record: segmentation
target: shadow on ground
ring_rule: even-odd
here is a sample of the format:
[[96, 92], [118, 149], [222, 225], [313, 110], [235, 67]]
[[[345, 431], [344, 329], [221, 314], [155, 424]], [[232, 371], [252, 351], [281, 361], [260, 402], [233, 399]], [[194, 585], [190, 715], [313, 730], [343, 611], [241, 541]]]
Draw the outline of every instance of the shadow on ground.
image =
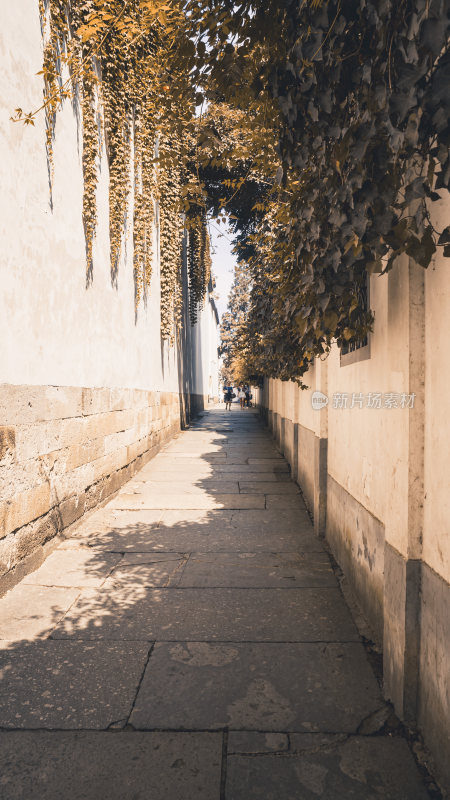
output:
[[0, 797], [11, 798], [150, 798], [154, 800], [278, 800], [320, 798], [386, 798], [412, 800], [436, 796], [418, 770], [389, 706], [384, 702], [326, 552], [313, 532], [303, 501], [285, 463], [254, 412], [233, 408], [232, 412], [210, 411], [169, 445], [104, 507], [86, 520], [40, 568], [0, 601], [1, 670]]

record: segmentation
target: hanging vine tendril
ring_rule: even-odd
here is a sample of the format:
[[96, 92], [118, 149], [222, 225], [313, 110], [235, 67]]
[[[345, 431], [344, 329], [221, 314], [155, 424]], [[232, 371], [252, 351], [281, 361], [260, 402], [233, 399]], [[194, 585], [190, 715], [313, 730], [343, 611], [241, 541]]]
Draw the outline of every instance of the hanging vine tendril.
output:
[[210, 242], [207, 228], [206, 211], [199, 209], [197, 214], [190, 218], [188, 246], [189, 303], [189, 311], [191, 324], [195, 324], [198, 320], [198, 313], [203, 307], [206, 290], [211, 276], [211, 263]]
[[[127, 226], [132, 225], [136, 308], [149, 289], [152, 272], [155, 217], [155, 200], [159, 201], [160, 231], [161, 335], [172, 343], [182, 317], [182, 242], [184, 226], [181, 203], [182, 186], [187, 180], [182, 141], [184, 127], [193, 114], [188, 96], [183, 117], [179, 105], [165, 102], [168, 80], [172, 80], [171, 93], [184, 91], [182, 81], [178, 87], [175, 78], [166, 75], [165, 58], [174, 36], [174, 15], [167, 14], [165, 9], [139, 0], [73, 0], [68, 4], [63, 0], [38, 0], [44, 41], [43, 69], [46, 122], [46, 141], [51, 181], [53, 177], [53, 148], [57, 112], [65, 98], [70, 96], [80, 110], [82, 119], [83, 219], [86, 247], [86, 267], [88, 284], [93, 276], [93, 248], [97, 223], [97, 191], [99, 166], [104, 142], [109, 166], [109, 226], [111, 279], [116, 286]], [[198, 259], [202, 266], [196, 277], [193, 305], [205, 295], [199, 283], [208, 279], [206, 229], [197, 239]], [[132, 197], [134, 203], [132, 220], [127, 219]], [[155, 153], [159, 137], [159, 155]]]

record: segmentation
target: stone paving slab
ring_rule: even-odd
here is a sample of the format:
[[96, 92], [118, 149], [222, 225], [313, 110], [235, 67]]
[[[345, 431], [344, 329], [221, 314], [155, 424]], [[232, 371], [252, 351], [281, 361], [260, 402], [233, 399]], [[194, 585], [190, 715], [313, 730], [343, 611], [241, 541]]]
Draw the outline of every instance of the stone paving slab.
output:
[[22, 732], [0, 733], [0, 796], [6, 800], [109, 800], [220, 800], [222, 734], [216, 733], [71, 732]]
[[[228, 736], [227, 751], [228, 755], [239, 754], [246, 754], [283, 753], [289, 751], [290, 747], [290, 741], [293, 734], [289, 735], [283, 732], [236, 731], [230, 730]], [[347, 735], [341, 734], [340, 737], [345, 739]], [[305, 734], [299, 734], [301, 737]], [[312, 735], [317, 737], [317, 734]]]
[[[203, 481], [216, 481], [222, 479], [221, 473], [217, 474], [215, 469], [211, 469], [209, 465], [201, 465], [195, 470], [183, 470], [179, 468], [173, 470], [161, 469], [155, 469], [145, 473], [139, 472], [134, 476], [132, 485], [151, 483], [172, 483], [172, 485], [178, 485], [178, 483], [193, 483]], [[229, 475], [222, 480], [234, 483], [239, 480], [233, 475]]]
[[265, 466], [266, 470], [273, 467], [282, 471], [286, 468], [289, 472], [289, 466], [282, 457], [277, 458], [275, 453], [257, 458], [252, 458], [250, 453], [248, 452], [242, 455], [234, 454], [229, 454], [225, 459], [223, 463], [225, 465], [229, 465], [254, 466], [259, 464]]
[[0, 649], [0, 728], [47, 728], [70, 729], [80, 728], [103, 729], [118, 720], [126, 720], [131, 710], [139, 682], [147, 660], [150, 647], [149, 642], [76, 642], [47, 640], [15, 644], [10, 643]]
[[[134, 475], [133, 480], [141, 478], [153, 478], [154, 475], [163, 472], [169, 473], [178, 472], [184, 474], [191, 474], [191, 471], [187, 472], [185, 460], [181, 461], [173, 457], [169, 459], [169, 457], [160, 454], [151, 460]], [[190, 459], [191, 470], [200, 473], [211, 474], [213, 469], [223, 466], [223, 464], [215, 465], [203, 460], [199, 457], [195, 457]]]
[[72, 588], [46, 587], [19, 584], [0, 599], [0, 640], [29, 640], [48, 635], [79, 595], [79, 590]]
[[251, 458], [275, 459], [281, 461], [285, 461], [284, 457], [278, 448], [274, 447], [273, 440], [269, 439], [261, 441], [257, 437], [249, 438], [242, 434], [233, 439], [229, 437], [227, 442], [222, 445], [223, 449], [228, 455], [246, 455]]
[[180, 444], [175, 447], [168, 447], [161, 452], [161, 460], [170, 458], [170, 459], [182, 461], [185, 459], [192, 460], [200, 458], [210, 460], [223, 459], [227, 458], [226, 443], [216, 443], [203, 441], [196, 444], [189, 442], [185, 444]]
[[133, 585], [113, 592], [105, 589], [84, 591], [61, 623], [52, 632], [53, 638], [108, 639], [142, 639], [166, 641], [192, 640], [201, 641], [335, 641], [358, 641], [359, 637], [349, 612], [338, 589], [244, 589], [176, 588], [154, 589]]
[[[72, 527], [70, 536], [35, 574], [0, 601], [0, 634], [6, 636], [0, 656], [0, 700], [8, 733], [0, 733], [0, 797], [15, 798], [111, 800], [198, 800], [296, 800], [304, 798], [426, 798], [405, 741], [385, 734], [382, 728], [389, 714], [320, 539], [315, 537], [309, 516], [286, 463], [254, 412], [234, 408], [232, 414], [209, 412], [146, 465], [110, 504]], [[74, 588], [35, 585], [35, 581], [62, 581]], [[215, 506], [223, 496], [229, 499], [229, 508]], [[59, 727], [59, 731], [36, 731], [36, 727]], [[141, 733], [126, 723], [130, 715]]]
[[[213, 480], [191, 476], [186, 475], [176, 482], [177, 496], [184, 495], [197, 494], [214, 497], [218, 495], [234, 495], [239, 494], [240, 490], [238, 481]], [[174, 480], [167, 479], [166, 482], [149, 480], [145, 482], [133, 481], [126, 485], [126, 490], [121, 494], [139, 494], [144, 497], [165, 494], [174, 495]], [[277, 491], [279, 485], [276, 483], [271, 484], [273, 492]], [[253, 491], [251, 494], [261, 493]]]
[[219, 431], [198, 428], [195, 424], [177, 434], [173, 437], [172, 442], [174, 443], [178, 441], [190, 441], [195, 442], [203, 440], [211, 441], [216, 440], [221, 441], [227, 439], [228, 433], [229, 432], [223, 433]]
[[300, 494], [287, 494], [266, 494], [266, 507], [268, 510], [279, 509], [288, 509], [292, 508], [305, 509], [305, 504], [303, 498]]
[[95, 557], [88, 551], [83, 550], [73, 551], [58, 549], [50, 554], [43, 564], [35, 572], [31, 573], [22, 581], [22, 585], [29, 585], [95, 588], [101, 585], [115, 566], [119, 563], [121, 555], [111, 553], [104, 553], [101, 558]]
[[242, 448], [252, 448], [256, 451], [261, 450], [265, 450], [269, 451], [275, 456], [280, 456], [280, 450], [276, 444], [274, 439], [269, 435], [262, 435], [262, 430], [257, 424], [254, 428], [249, 428], [244, 425], [231, 431], [226, 432], [227, 440], [223, 447]]
[[[291, 483], [289, 472], [275, 473], [271, 471], [261, 472], [249, 472], [250, 467], [247, 466], [247, 470], [233, 471], [225, 472], [223, 467], [215, 467], [211, 470], [199, 470], [189, 474], [185, 471], [166, 471], [154, 470], [146, 475], [144, 475], [140, 472], [134, 477], [133, 482], [126, 485], [129, 486], [147, 482], [151, 484], [168, 483], [173, 485], [181, 483], [188, 485], [187, 481], [207, 486], [209, 483], [223, 486], [230, 482], [250, 482], [254, 484], [262, 482], [275, 483], [278, 491], [278, 483]], [[238, 469], [239, 465], [232, 465], [234, 469]]]
[[[310, 519], [303, 502], [296, 508], [282, 509], [248, 510], [239, 510], [234, 513], [232, 517], [232, 524], [237, 528], [243, 531], [256, 530], [271, 530], [275, 539], [279, 532], [291, 531], [295, 531], [298, 536], [299, 545], [304, 534], [310, 533], [314, 535]], [[162, 521], [166, 520], [166, 515], [163, 515]], [[323, 550], [323, 546], [320, 542], [320, 549]]]
[[[191, 512], [192, 516], [187, 517], [188, 512], [170, 511], [164, 512], [157, 534], [169, 541], [178, 543], [175, 549], [184, 551], [201, 550], [229, 552], [233, 551], [246, 552], [263, 550], [272, 552], [302, 550], [323, 552], [323, 546], [312, 530], [312, 525], [305, 510], [290, 510], [272, 511], [241, 511], [229, 512], [213, 511], [205, 515], [195, 511]], [[203, 535], [206, 546], [202, 546], [202, 541], [197, 538]]]
[[297, 552], [289, 553], [195, 553], [191, 555], [179, 578], [178, 585], [184, 587], [337, 587], [337, 581], [326, 554], [317, 553], [301, 554]]
[[[176, 553], [163, 553], [152, 558], [151, 554], [135, 553], [124, 558], [103, 584], [104, 591], [113, 591], [128, 585], [150, 587], [163, 587], [174, 584], [178, 584], [178, 574], [187, 561], [187, 556]], [[134, 560], [129, 556], [134, 555]]]
[[252, 466], [261, 465], [266, 466], [273, 466], [275, 469], [284, 467], [284, 465], [288, 470], [289, 468], [287, 463], [282, 456], [276, 457], [273, 454], [271, 457], [265, 458], [259, 458], [250, 456], [248, 459], [248, 464]]
[[212, 475], [237, 472], [240, 473], [247, 470], [253, 474], [256, 473], [268, 473], [284, 475], [288, 475], [289, 480], [289, 467], [287, 463], [283, 461], [276, 461], [276, 463], [266, 463], [267, 461], [255, 464], [246, 465], [227, 462], [219, 465], [217, 464], [211, 465], [212, 469]]
[[248, 451], [241, 454], [231, 454], [227, 455], [226, 453], [205, 455], [198, 453], [197, 454], [186, 451], [186, 453], [179, 452], [171, 454], [160, 453], [157, 457], [159, 463], [163, 469], [167, 470], [172, 468], [179, 469], [186, 469], [187, 472], [199, 465], [208, 464], [213, 467], [236, 466], [264, 466], [266, 471], [272, 468], [281, 471], [289, 471], [289, 467], [284, 458], [273, 453], [258, 458], [252, 457]]
[[122, 561], [120, 563], [119, 568], [137, 565], [163, 565], [167, 563], [169, 564], [178, 565], [180, 561], [184, 561], [188, 554], [179, 552], [158, 552], [154, 553], [140, 552], [128, 552], [123, 555]]
[[264, 458], [284, 460], [284, 458], [280, 452], [276, 449], [270, 441], [256, 443], [256, 441], [252, 443], [246, 443], [239, 441], [233, 442], [229, 440], [227, 443], [220, 446], [221, 451], [227, 454], [227, 456], [234, 455], [245, 455], [252, 458]]
[[300, 534], [294, 530], [274, 534], [270, 529], [247, 529], [244, 536], [240, 529], [228, 526], [212, 518], [209, 525], [200, 522], [164, 524], [154, 529], [135, 523], [130, 525], [128, 529], [106, 531], [96, 537], [89, 536], [85, 538], [79, 537], [66, 540], [60, 547], [71, 550], [79, 548], [117, 553], [190, 552], [291, 552], [298, 550], [309, 552], [323, 552], [323, 547], [311, 531], [306, 529]]
[[227, 440], [223, 445], [225, 449], [230, 448], [246, 448], [250, 451], [249, 455], [253, 457], [255, 452], [260, 450], [269, 451], [273, 456], [277, 457], [280, 455], [280, 451], [274, 445], [274, 440], [270, 437], [262, 437], [256, 433], [247, 436], [244, 431], [240, 435], [228, 434]]
[[231, 755], [228, 759], [225, 800], [309, 800], [418, 800], [425, 800], [429, 797], [405, 741], [398, 738], [378, 737], [374, 738], [352, 737], [343, 742], [325, 742], [319, 737], [297, 754], [268, 754], [257, 756]]
[[[300, 537], [305, 532], [312, 532], [312, 524], [305, 507], [298, 509], [281, 509], [277, 510], [257, 509], [219, 509], [215, 510], [199, 509], [171, 509], [163, 510], [157, 527], [176, 525], [182, 525], [186, 527], [192, 524], [201, 524], [205, 530], [211, 527], [220, 526], [221, 529], [229, 528], [244, 531], [253, 530], [262, 531], [271, 529], [274, 537], [281, 531], [291, 530], [297, 532]], [[321, 543], [320, 548], [323, 552], [323, 547]]]
[[265, 509], [264, 496], [259, 495], [227, 494], [209, 494], [205, 492], [194, 494], [181, 494], [148, 493], [142, 492], [138, 494], [119, 494], [108, 504], [107, 508], [122, 509], [161, 509], [176, 510], [203, 509], [208, 510], [233, 509]]
[[292, 494], [299, 494], [300, 490], [298, 486], [290, 480], [282, 482], [280, 481], [257, 481], [239, 480], [239, 488], [241, 493], [247, 493], [251, 494], [260, 493], [271, 495]]
[[243, 471], [232, 473], [221, 473], [219, 469], [214, 471], [214, 476], [222, 475], [225, 480], [235, 480], [242, 484], [243, 482], [252, 484], [255, 489], [255, 493], [259, 491], [258, 483], [273, 483], [277, 488], [273, 490], [279, 492], [279, 484], [291, 484], [291, 480], [289, 472], [253, 472], [254, 467], [248, 467], [249, 471], [243, 472]]
[[190, 462], [194, 465], [200, 461], [207, 464], [210, 463], [226, 463], [227, 459], [224, 454], [210, 453], [212, 454], [204, 454], [200, 452], [197, 453], [189, 451], [183, 452], [173, 453], [160, 452], [157, 456], [158, 462], [167, 469], [167, 468], [175, 464], [188, 470]]
[[149, 529], [157, 527], [163, 514], [162, 510], [156, 509], [151, 510], [147, 509], [135, 510], [123, 510], [105, 507], [100, 509], [90, 516], [78, 526], [70, 532], [70, 538], [87, 538], [100, 536], [105, 532], [112, 530], [123, 530], [128, 531], [135, 523], [141, 527], [144, 526]]
[[210, 730], [224, 728], [264, 731], [320, 731], [355, 732], [363, 719], [384, 705], [378, 685], [367, 660], [363, 646], [359, 643], [333, 644], [217, 644], [193, 642], [156, 643], [145, 672], [130, 719], [131, 724], [140, 729], [181, 728]]

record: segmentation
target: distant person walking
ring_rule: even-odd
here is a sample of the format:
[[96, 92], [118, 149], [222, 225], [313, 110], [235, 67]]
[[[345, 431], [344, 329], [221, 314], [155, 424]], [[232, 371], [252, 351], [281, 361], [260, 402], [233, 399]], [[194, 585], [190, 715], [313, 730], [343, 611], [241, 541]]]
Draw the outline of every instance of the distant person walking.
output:
[[231, 405], [233, 398], [233, 390], [231, 386], [225, 386], [224, 389], [224, 394], [225, 406], [226, 410], [231, 410]]
[[245, 403], [248, 408], [251, 406], [251, 401], [252, 395], [250, 391], [250, 387], [246, 385], [245, 390]]
[[238, 392], [238, 396], [240, 403], [240, 407], [243, 408], [244, 408], [245, 397], [245, 392], [242, 386], [240, 386]]

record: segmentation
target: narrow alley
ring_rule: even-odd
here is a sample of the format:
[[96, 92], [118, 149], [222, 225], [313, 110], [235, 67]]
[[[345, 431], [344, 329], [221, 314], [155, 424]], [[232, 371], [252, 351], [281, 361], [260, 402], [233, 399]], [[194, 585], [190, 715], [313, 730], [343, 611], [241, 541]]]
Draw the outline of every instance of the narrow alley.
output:
[[255, 411], [233, 407], [230, 413], [217, 408], [205, 412], [190, 428], [174, 439], [105, 505], [72, 528], [43, 564], [0, 600], [1, 671], [0, 797], [21, 800], [148, 798], [152, 800], [289, 800], [371, 798], [423, 800], [429, 796], [406, 741], [395, 727], [325, 549], [313, 530], [297, 485], [290, 478], [288, 466]]

